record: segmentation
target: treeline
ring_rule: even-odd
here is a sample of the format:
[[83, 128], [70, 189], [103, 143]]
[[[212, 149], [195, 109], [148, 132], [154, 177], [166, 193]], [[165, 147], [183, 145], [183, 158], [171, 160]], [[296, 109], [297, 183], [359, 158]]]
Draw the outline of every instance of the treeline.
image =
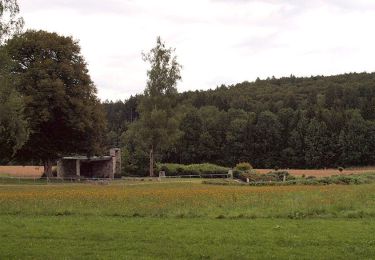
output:
[[[291, 168], [321, 168], [326, 167], [370, 165], [375, 163], [375, 73], [354, 73], [327, 77], [298, 78], [293, 76], [279, 79], [272, 78], [228, 86], [223, 85], [214, 90], [204, 91], [192, 91], [178, 94], [170, 101], [174, 109], [179, 125], [179, 138], [169, 145], [168, 149], [158, 154], [158, 161], [168, 163], [199, 163], [208, 162], [228, 166], [232, 166], [241, 161], [248, 161], [258, 168], [272, 168], [276, 167]], [[109, 127], [108, 136], [108, 145], [122, 146], [125, 152], [125, 169], [126, 173], [146, 172], [148, 151], [142, 148], [141, 140], [132, 140], [127, 131], [132, 122], [136, 122], [138, 117], [137, 105], [143, 96], [137, 96], [123, 102], [104, 102]]]

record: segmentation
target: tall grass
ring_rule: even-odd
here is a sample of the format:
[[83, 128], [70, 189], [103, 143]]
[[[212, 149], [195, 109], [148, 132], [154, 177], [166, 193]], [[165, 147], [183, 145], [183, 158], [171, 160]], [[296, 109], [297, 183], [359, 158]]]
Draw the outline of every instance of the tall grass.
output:
[[0, 215], [23, 215], [27, 216], [74, 215], [142, 217], [192, 218], [326, 218], [348, 217], [353, 218], [371, 216], [375, 216], [375, 184], [353, 185], [299, 186], [253, 187], [204, 185], [197, 183], [177, 183], [153, 184], [95, 186], [91, 185], [37, 186], [6, 186], [0, 187]]

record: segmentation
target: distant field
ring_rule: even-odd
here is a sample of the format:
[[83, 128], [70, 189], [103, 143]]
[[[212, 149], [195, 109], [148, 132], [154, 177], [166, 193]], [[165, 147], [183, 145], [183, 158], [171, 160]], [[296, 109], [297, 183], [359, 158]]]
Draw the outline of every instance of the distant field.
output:
[[0, 185], [0, 259], [109, 259], [296, 259], [372, 259], [375, 254], [375, 184], [353, 185], [252, 187], [204, 185], [197, 179], [192, 182], [173, 183], [121, 181], [106, 185], [81, 184], [43, 185]]
[[41, 166], [0, 166], [0, 178], [2, 174], [3, 175], [8, 176], [23, 177], [39, 177], [42, 175], [43, 171], [43, 167]]
[[[316, 169], [318, 170], [312, 169], [314, 170], [306, 169], [284, 169], [287, 171], [291, 174], [297, 176], [303, 176], [301, 175], [310, 176], [322, 177], [341, 174], [359, 174], [375, 172], [375, 167], [359, 167], [357, 168], [351, 168], [345, 169], [341, 172], [340, 173], [338, 169]], [[275, 170], [273, 169], [256, 169], [257, 173], [264, 174]]]

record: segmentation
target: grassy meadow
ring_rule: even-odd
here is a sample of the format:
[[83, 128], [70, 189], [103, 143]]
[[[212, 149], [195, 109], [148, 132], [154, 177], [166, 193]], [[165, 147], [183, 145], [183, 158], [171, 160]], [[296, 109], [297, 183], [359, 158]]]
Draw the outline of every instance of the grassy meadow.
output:
[[251, 258], [264, 259], [372, 259], [375, 255], [375, 184], [350, 185], [302, 186], [286, 186], [264, 187], [203, 185], [200, 180], [180, 182], [114, 182], [108, 185], [79, 184], [41, 185], [0, 185], [0, 259], [16, 258], [47, 259], [85, 258], [94, 259], [113, 258], [176, 259], [180, 258], [197, 259], [247, 259]]

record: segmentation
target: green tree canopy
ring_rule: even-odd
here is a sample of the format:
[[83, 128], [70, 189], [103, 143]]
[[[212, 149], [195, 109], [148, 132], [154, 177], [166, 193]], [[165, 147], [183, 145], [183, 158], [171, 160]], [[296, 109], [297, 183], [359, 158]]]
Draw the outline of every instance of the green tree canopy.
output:
[[0, 163], [6, 163], [10, 161], [17, 151], [21, 148], [28, 138], [28, 124], [24, 117], [23, 110], [24, 112], [23, 100], [20, 94], [14, 89], [14, 81], [10, 74], [10, 69], [11, 63], [6, 53], [2, 47], [0, 50]]
[[[375, 73], [351, 73], [342, 75], [328, 76], [270, 78], [253, 82], [244, 82], [229, 86], [221, 85], [214, 89], [179, 93], [173, 96], [167, 104], [173, 106], [173, 114], [179, 123], [180, 137], [175, 143], [159, 156], [158, 160], [165, 162], [191, 163], [208, 162], [229, 166], [233, 166], [240, 161], [250, 161], [256, 168], [272, 167], [276, 166], [286, 168], [312, 168], [369, 165], [375, 165]], [[131, 115], [134, 101], [129, 100], [122, 105], [124, 115]], [[118, 103], [113, 105], [113, 110], [122, 104]], [[109, 118], [117, 118], [114, 112]], [[134, 159], [131, 163], [138, 163]], [[144, 96], [138, 96], [139, 100]], [[125, 116], [125, 120], [131, 121]]]
[[341, 162], [345, 165], [355, 165], [356, 163], [361, 164], [364, 158], [368, 154], [369, 146], [367, 132], [368, 134], [368, 125], [358, 111], [353, 112], [355, 113], [350, 114], [345, 126], [340, 133], [339, 142], [341, 153]]
[[150, 63], [150, 68], [147, 72], [148, 80], [144, 95], [138, 107], [138, 111], [140, 116], [139, 123], [135, 125], [142, 139], [149, 151], [149, 156], [150, 160], [149, 171], [150, 176], [154, 176], [154, 162], [155, 158], [160, 152], [169, 148], [178, 137], [179, 132], [178, 130], [179, 124], [178, 117], [176, 117], [173, 109], [176, 105], [175, 95], [177, 94], [176, 84], [181, 78], [180, 73], [181, 67], [173, 53], [174, 49], [166, 47], [159, 36], [157, 39], [156, 46], [147, 53], [143, 55], [144, 60]]
[[329, 141], [328, 136], [327, 127], [325, 123], [316, 119], [312, 119], [308, 125], [305, 139], [306, 147], [305, 156], [306, 164], [311, 167], [324, 167], [326, 164], [326, 157], [325, 157], [327, 150]]
[[104, 113], [96, 95], [96, 89], [90, 78], [86, 64], [80, 52], [80, 45], [70, 37], [66, 37], [43, 31], [27, 31], [27, 32], [10, 40], [6, 46], [11, 58], [16, 64], [12, 72], [17, 78], [17, 90], [23, 95], [25, 104], [25, 113], [30, 126], [30, 138], [17, 154], [20, 160], [35, 160], [44, 162], [46, 174], [50, 175], [52, 161], [63, 155], [71, 154], [84, 153], [91, 155], [99, 152], [105, 127]]
[[19, 10], [17, 1], [13, 0], [0, 0], [0, 163], [6, 163], [10, 161], [15, 154], [17, 150], [19, 150], [28, 138], [28, 126], [23, 114], [23, 101], [21, 95], [15, 90], [15, 78], [11, 76], [10, 70], [12, 64], [3, 46], [2, 45], [6, 39], [8, 39], [21, 30], [23, 25], [23, 20], [18, 16]]

